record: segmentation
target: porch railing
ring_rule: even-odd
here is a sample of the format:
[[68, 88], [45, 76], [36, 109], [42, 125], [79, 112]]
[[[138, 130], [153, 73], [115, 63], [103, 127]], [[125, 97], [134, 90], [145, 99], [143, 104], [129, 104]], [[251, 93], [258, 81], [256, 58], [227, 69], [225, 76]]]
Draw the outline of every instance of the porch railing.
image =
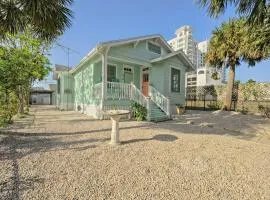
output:
[[166, 97], [162, 94], [155, 88], [153, 86], [149, 86], [150, 88], [150, 96], [152, 101], [162, 110], [163, 110], [169, 117], [171, 113], [170, 110], [170, 99]]
[[148, 101], [147, 99], [137, 87], [133, 84], [131, 84], [131, 90], [132, 88], [131, 93], [132, 95], [131, 96], [133, 101], [134, 101], [147, 108], [148, 108], [148, 104], [147, 106]]
[[131, 98], [131, 85], [129, 84], [123, 83], [111, 82], [107, 82], [107, 90], [106, 97], [109, 99], [115, 99], [130, 100]]
[[[126, 100], [132, 100], [146, 107], [147, 105], [147, 99], [137, 87], [133, 84], [120, 83], [114, 82], [107, 82], [107, 87], [106, 98], [108, 99], [121, 100], [119, 99]], [[99, 83], [95, 85], [93, 89], [93, 95], [95, 99], [100, 99], [101, 97], [102, 87], [102, 83]]]

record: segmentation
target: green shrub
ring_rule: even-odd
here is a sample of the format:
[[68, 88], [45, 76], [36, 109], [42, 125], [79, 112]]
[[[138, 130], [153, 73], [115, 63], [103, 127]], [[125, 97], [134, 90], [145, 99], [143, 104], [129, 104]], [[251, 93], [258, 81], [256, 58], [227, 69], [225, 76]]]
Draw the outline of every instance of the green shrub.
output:
[[8, 124], [12, 123], [12, 118], [15, 114], [16, 116], [18, 106], [17, 101], [17, 100], [16, 96], [12, 93], [10, 93], [7, 95], [4, 93], [2, 93], [0, 97], [0, 126], [4, 126]]
[[147, 116], [147, 109], [141, 105], [135, 102], [132, 102], [132, 103], [131, 107], [133, 116], [135, 120], [139, 121], [143, 121], [146, 120]]
[[0, 127], [6, 127], [8, 124], [8, 120], [7, 119], [0, 116]]
[[207, 107], [212, 110], [217, 110], [221, 109], [222, 105], [223, 104], [219, 101], [217, 101], [213, 104], [208, 104]]
[[258, 107], [259, 112], [264, 115], [268, 118], [270, 118], [270, 106], [266, 106], [260, 105]]

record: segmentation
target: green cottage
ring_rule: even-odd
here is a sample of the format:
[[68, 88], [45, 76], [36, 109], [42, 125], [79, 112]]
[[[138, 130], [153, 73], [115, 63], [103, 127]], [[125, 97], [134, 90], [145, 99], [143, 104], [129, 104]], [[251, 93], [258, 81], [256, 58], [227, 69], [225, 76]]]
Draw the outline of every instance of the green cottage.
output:
[[146, 118], [150, 121], [161, 121], [170, 118], [176, 111], [176, 104], [185, 104], [185, 73], [194, 69], [192, 64], [182, 51], [174, 51], [161, 35], [149, 35], [147, 36], [137, 37], [100, 43], [84, 57], [76, 67], [71, 70], [64, 70], [56, 71], [56, 77], [58, 86], [57, 93], [57, 107], [62, 110], [74, 110], [98, 119], [104, 119], [103, 111], [111, 109], [130, 109], [131, 102], [134, 101], [146, 107], [148, 113]]

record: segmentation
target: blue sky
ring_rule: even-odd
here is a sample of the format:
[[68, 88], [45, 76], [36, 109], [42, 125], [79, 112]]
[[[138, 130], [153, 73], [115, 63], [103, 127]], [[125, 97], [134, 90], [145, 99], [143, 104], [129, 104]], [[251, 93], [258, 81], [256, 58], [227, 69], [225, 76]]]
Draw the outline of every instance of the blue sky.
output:
[[[72, 21], [72, 27], [66, 31], [64, 35], [59, 38], [59, 42], [63, 45], [76, 50], [79, 54], [73, 52], [70, 56], [70, 65], [75, 66], [98, 42], [115, 39], [158, 33], [164, 36], [167, 40], [172, 38], [176, 29], [184, 25], [192, 25], [194, 38], [200, 41], [210, 38], [212, 30], [222, 22], [234, 16], [234, 9], [230, 8], [226, 13], [217, 19], [211, 19], [204, 9], [195, 4], [195, 0], [146, 0], [138, 0], [134, 1], [124, 0], [116, 0], [106, 1], [94, 0], [90, 1], [82, 0], [75, 0], [72, 9], [74, 12], [74, 18]], [[237, 70], [236, 78], [244, 82], [249, 79], [253, 79], [261, 82], [270, 81], [270, 61], [266, 61], [256, 65], [254, 68], [248, 68], [246, 64], [242, 64]], [[51, 64], [63, 64], [67, 65], [67, 54], [60, 48], [55, 46], [51, 51]]]

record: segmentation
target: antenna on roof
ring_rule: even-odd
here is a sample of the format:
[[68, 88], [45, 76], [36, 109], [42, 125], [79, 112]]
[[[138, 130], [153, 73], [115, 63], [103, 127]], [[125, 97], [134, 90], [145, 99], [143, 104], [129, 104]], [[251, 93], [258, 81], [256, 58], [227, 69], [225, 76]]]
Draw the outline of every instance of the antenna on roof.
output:
[[69, 69], [70, 67], [70, 54], [73, 53], [80, 55], [81, 54], [77, 51], [69, 47], [63, 45], [57, 42], [56, 41], [56, 45], [62, 49], [67, 55], [67, 65]]

